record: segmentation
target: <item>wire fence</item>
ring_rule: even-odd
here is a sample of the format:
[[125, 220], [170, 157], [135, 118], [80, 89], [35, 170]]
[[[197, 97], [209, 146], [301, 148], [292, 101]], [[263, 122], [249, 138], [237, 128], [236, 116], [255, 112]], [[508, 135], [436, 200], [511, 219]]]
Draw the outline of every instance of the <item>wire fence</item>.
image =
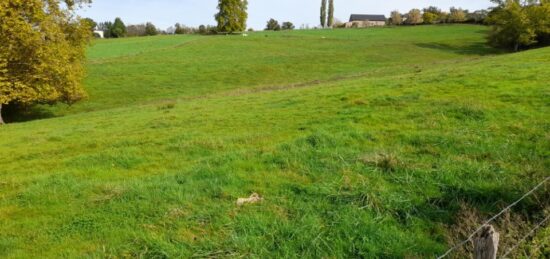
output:
[[550, 215], [545, 218], [545, 219], [535, 226], [532, 230], [528, 232], [528, 234], [523, 237], [520, 241], [506, 252], [502, 257], [502, 258], [506, 258], [516, 249], [524, 242], [528, 239], [527, 238], [531, 236], [550, 219]]
[[[485, 222], [470, 235], [469, 234], [468, 238], [457, 244], [448, 250], [442, 255], [436, 258], [441, 259], [447, 257], [451, 253], [473, 239], [477, 233], [479, 233], [486, 226], [505, 213], [518, 204], [523, 200], [532, 194], [540, 188], [547, 182], [550, 180], [550, 176], [546, 178], [532, 189], [526, 193], [520, 198], [505, 208], [497, 214]], [[545, 223], [549, 219], [547, 218], [528, 234], [524, 239], [526, 239]], [[507, 255], [513, 251], [520, 244], [518, 243], [511, 251], [507, 252]], [[522, 239], [520, 242], [526, 241]]]

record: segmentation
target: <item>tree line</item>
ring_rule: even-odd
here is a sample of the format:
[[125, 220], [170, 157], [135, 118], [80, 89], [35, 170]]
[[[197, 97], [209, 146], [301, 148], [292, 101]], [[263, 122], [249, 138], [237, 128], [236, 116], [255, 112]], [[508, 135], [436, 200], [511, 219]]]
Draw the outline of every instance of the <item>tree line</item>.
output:
[[215, 34], [217, 30], [216, 26], [204, 25], [200, 25], [198, 28], [190, 27], [177, 23], [166, 30], [161, 30], [151, 22], [141, 24], [129, 25], [125, 25], [121, 18], [116, 18], [114, 22], [108, 22], [95, 23], [91, 18], [85, 18], [92, 26], [96, 30], [103, 31], [104, 37], [109, 38], [136, 37], [149, 36], [153, 36], [161, 34]]
[[412, 9], [408, 12], [403, 14], [396, 10], [391, 12], [388, 23], [392, 25], [408, 25], [431, 24], [463, 23], [474, 23], [481, 24], [485, 22], [489, 12], [488, 10], [477, 10], [473, 12], [470, 12], [461, 8], [451, 7], [448, 12], [441, 9], [435, 6], [431, 6], [420, 10], [422, 9]]
[[488, 41], [490, 45], [494, 47], [507, 49], [516, 51], [534, 46], [546, 46], [550, 45], [550, 0], [490, 0], [498, 6], [487, 10], [479, 10], [472, 12], [459, 8], [453, 7], [447, 12], [433, 6], [422, 9], [412, 9], [407, 13], [403, 14], [396, 10], [391, 13], [387, 24], [396, 25], [442, 24], [447, 23], [468, 23], [485, 24], [491, 26], [491, 30], [488, 36]]
[[331, 28], [333, 27], [335, 23], [334, 14], [335, 8], [334, 4], [334, 0], [328, 0], [328, 14], [327, 11], [327, 0], [321, 0], [320, 19], [320, 24], [322, 28], [327, 28], [325, 27]]

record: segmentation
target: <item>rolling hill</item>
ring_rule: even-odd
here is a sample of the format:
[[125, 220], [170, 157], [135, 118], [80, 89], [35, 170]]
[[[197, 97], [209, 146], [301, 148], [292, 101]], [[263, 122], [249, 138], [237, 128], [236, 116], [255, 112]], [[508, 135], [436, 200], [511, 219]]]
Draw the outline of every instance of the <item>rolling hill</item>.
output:
[[[320, 30], [252, 33], [248, 36], [165, 36], [96, 41], [89, 49], [88, 75], [84, 83], [90, 98], [73, 106], [40, 107], [52, 118], [9, 124], [0, 129], [0, 257], [15, 258], [42, 257], [290, 257], [431, 257], [440, 254], [466, 233], [459, 232], [475, 225], [465, 225], [464, 215], [488, 216], [513, 201], [550, 173], [550, 124], [550, 48], [508, 54], [484, 46], [485, 26], [456, 25], [346, 30]], [[512, 216], [538, 215], [549, 206], [550, 194], [547, 188], [515, 209]], [[258, 192], [264, 199], [261, 203], [240, 207], [235, 204], [238, 197], [246, 197]]]

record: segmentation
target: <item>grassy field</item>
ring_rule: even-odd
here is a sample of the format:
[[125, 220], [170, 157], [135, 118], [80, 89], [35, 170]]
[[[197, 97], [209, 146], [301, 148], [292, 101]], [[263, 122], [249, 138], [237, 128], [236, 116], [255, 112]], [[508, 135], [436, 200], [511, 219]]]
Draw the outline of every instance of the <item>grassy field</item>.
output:
[[[549, 175], [550, 163], [550, 48], [511, 54], [502, 53], [484, 46], [485, 26], [427, 26], [357, 30], [319, 30], [252, 34], [248, 36], [168, 36], [96, 41], [90, 49], [86, 85], [90, 98], [74, 106], [44, 107], [55, 118], [10, 124], [0, 129], [0, 258], [57, 257], [251, 257], [264, 258], [303, 257], [370, 258], [431, 257], [439, 255], [488, 215], [494, 214]], [[514, 209], [510, 219], [540, 220], [549, 206], [550, 189], [546, 186]], [[265, 198], [261, 203], [240, 207], [235, 204], [238, 197], [247, 197], [255, 191]], [[503, 244], [509, 247], [515, 235], [524, 234], [520, 228], [510, 223], [506, 229], [516, 229], [518, 233], [503, 232]], [[547, 252], [550, 229], [545, 227], [535, 238]]]

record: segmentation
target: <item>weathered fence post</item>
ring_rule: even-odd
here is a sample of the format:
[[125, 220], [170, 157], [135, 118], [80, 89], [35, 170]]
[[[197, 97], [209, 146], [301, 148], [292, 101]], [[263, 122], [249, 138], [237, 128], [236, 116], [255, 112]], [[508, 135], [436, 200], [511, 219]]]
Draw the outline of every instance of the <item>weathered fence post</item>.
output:
[[499, 238], [499, 234], [492, 225], [486, 225], [479, 233], [474, 239], [474, 259], [496, 259], [498, 250]]

